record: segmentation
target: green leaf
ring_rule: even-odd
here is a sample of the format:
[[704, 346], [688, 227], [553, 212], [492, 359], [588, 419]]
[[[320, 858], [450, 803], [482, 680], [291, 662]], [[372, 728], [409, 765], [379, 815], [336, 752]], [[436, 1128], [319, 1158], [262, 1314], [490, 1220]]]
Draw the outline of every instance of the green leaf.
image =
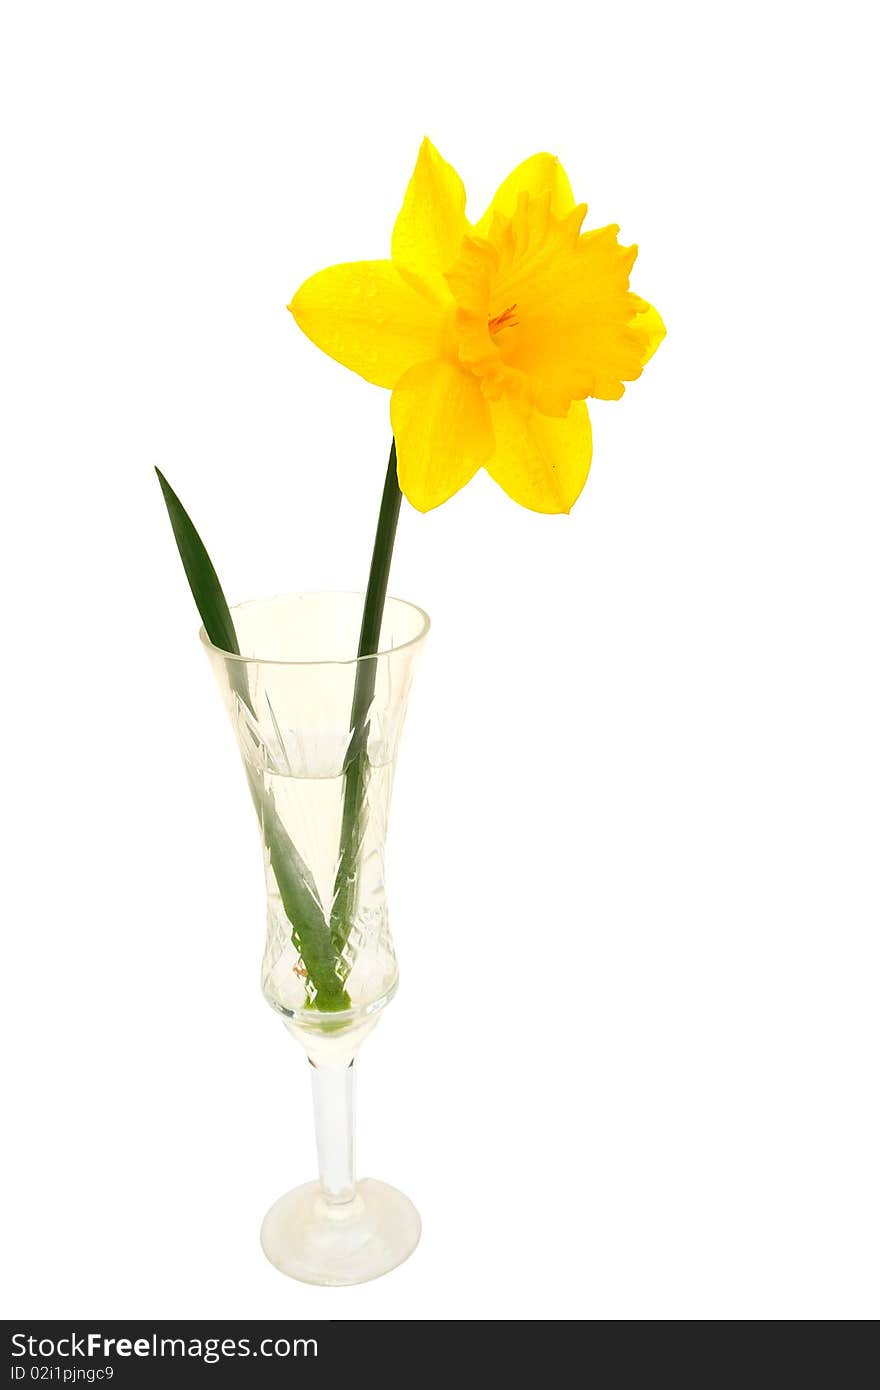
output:
[[205, 547], [184, 507], [160, 470], [156, 467], [157, 474], [184, 569], [208, 638], [215, 647], [235, 655], [239, 655], [239, 647], [232, 618], [219, 579]]
[[[263, 786], [254, 768], [245, 761], [245, 771], [284, 909], [291, 926], [291, 940], [301, 955], [316, 992], [315, 1007], [329, 1012], [350, 1008], [350, 999], [336, 972], [336, 958], [313, 876], [290, 839], [277, 812], [271, 791]], [[218, 577], [206, 549], [185, 509], [160, 470], [156, 468], [181, 560], [207, 635], [213, 645], [233, 656], [241, 655], [232, 617]], [[246, 662], [227, 662], [229, 685], [253, 714], [254, 709], [249, 690]]]
[[256, 803], [261, 813], [264, 839], [286, 917], [291, 925], [291, 939], [305, 964], [316, 991], [314, 1008], [330, 1012], [351, 1008], [350, 998], [337, 973], [337, 958], [312, 873], [290, 839], [277, 813], [271, 792], [252, 783]]

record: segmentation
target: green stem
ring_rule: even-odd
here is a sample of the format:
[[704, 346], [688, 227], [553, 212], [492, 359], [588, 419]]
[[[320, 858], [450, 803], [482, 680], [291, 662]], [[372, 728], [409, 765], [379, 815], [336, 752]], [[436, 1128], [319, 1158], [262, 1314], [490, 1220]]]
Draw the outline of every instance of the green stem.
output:
[[375, 691], [377, 661], [368, 659], [377, 656], [392, 556], [402, 497], [398, 482], [396, 444], [392, 441], [376, 532], [362, 619], [350, 723], [351, 733], [344, 768], [345, 784], [339, 856], [330, 921], [330, 935], [333, 948], [345, 970], [344, 954], [352, 927], [357, 895], [357, 872], [365, 820], [365, 800], [370, 773], [367, 745], [369, 730], [369, 711]]

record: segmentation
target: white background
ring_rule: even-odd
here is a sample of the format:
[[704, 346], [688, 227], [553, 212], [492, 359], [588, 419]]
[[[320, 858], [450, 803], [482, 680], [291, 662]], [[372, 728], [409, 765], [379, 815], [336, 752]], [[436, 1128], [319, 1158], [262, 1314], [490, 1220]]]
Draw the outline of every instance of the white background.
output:
[[[2, 38], [3, 652], [5, 828], [3, 1018], [8, 1089], [3, 1228], [6, 1316], [671, 1319], [864, 1318], [877, 1316], [878, 685], [877, 256], [872, 50], [866, 4], [339, 5], [154, 3], [6, 6]], [[287, 1282], [263, 1258], [257, 1236], [264, 1208], [314, 1171], [306, 1062], [259, 995], [264, 890], [252, 814], [151, 468], [159, 463], [194, 514], [233, 601], [262, 593], [364, 584], [389, 439], [387, 396], [321, 356], [283, 308], [302, 278], [334, 261], [382, 256], [423, 133], [462, 172], [476, 216], [508, 168], [540, 148], [560, 154], [594, 227], [613, 220], [642, 247], [632, 283], [664, 313], [670, 336], [623, 402], [594, 404], [594, 472], [571, 517], [544, 518], [516, 508], [485, 475], [426, 518], [405, 507], [390, 588], [426, 606], [435, 621], [403, 743], [389, 851], [391, 911], [402, 969], [401, 994], [360, 1057], [360, 1169], [404, 1187], [423, 1213], [424, 1239], [411, 1261], [376, 1284], [334, 1292]]]

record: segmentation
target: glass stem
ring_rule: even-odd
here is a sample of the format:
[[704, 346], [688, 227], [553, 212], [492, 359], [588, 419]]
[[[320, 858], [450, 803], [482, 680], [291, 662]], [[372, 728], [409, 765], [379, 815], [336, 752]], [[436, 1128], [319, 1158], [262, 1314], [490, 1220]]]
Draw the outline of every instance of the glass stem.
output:
[[354, 1058], [340, 1064], [317, 1063], [310, 1058], [316, 1140], [320, 1180], [324, 1197], [330, 1203], [340, 1205], [351, 1201], [355, 1194], [354, 1155]]
[[357, 872], [363, 804], [369, 778], [367, 743], [369, 728], [368, 716], [375, 690], [377, 662], [361, 658], [375, 656], [378, 651], [391, 562], [402, 498], [398, 482], [396, 444], [392, 441], [377, 526], [363, 611], [350, 722], [351, 734], [345, 762], [345, 783], [338, 862], [330, 924], [331, 945], [344, 969], [345, 951], [352, 926], [357, 894]]

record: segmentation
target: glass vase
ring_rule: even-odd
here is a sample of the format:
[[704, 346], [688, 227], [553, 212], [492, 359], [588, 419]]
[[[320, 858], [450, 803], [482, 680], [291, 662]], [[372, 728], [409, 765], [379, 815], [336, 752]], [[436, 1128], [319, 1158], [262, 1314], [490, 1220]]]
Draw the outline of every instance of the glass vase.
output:
[[260, 1238], [268, 1259], [287, 1275], [312, 1283], [338, 1285], [362, 1282], [393, 1269], [411, 1254], [420, 1236], [420, 1219], [410, 1200], [394, 1189], [373, 1179], [355, 1180], [353, 1088], [355, 1054], [397, 989], [398, 969], [389, 925], [385, 886], [384, 849], [395, 762], [412, 679], [429, 626], [427, 615], [413, 604], [387, 599], [377, 656], [357, 658], [363, 594], [327, 593], [285, 596], [243, 604], [231, 609], [241, 654], [235, 657], [213, 646], [201, 632], [236, 735], [261, 832], [268, 904], [261, 987], [267, 1000], [306, 1051], [311, 1067], [319, 1178], [280, 1197], [265, 1217]]

